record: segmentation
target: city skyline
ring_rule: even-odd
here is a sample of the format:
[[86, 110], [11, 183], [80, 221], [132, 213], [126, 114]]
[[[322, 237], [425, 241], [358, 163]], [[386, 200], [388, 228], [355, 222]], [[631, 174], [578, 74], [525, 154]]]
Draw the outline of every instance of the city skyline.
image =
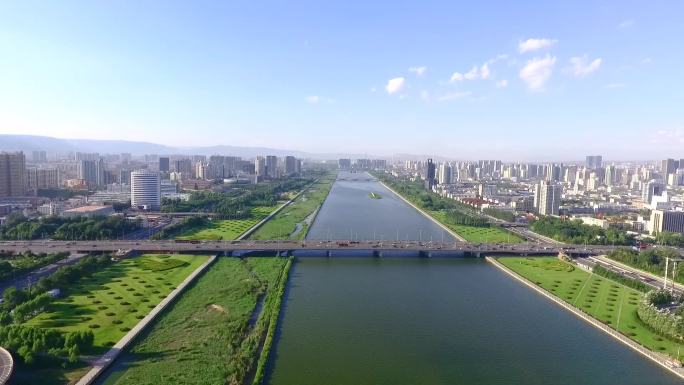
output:
[[187, 5], [113, 5], [81, 3], [68, 11], [58, 5], [42, 4], [38, 13], [31, 2], [0, 5], [0, 46], [7, 57], [0, 65], [0, 133], [46, 135], [73, 138], [141, 140], [173, 146], [202, 146], [216, 144], [280, 148], [317, 153], [423, 154], [466, 159], [482, 158], [482, 154], [497, 153], [503, 159], [580, 159], [584, 153], [602, 153], [608, 159], [654, 159], [673, 156], [684, 141], [684, 118], [677, 103], [684, 91], [672, 86], [684, 80], [677, 66], [684, 54], [672, 48], [683, 31], [676, 18], [680, 3], [658, 6], [637, 2], [575, 2], [571, 4], [500, 3], [458, 5], [438, 2], [389, 8], [382, 4], [250, 3]]

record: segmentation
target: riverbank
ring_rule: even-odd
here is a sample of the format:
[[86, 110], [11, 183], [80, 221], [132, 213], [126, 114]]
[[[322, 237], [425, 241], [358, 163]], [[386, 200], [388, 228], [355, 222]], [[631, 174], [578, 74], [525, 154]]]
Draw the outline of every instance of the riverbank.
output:
[[684, 369], [674, 367], [669, 364], [670, 358], [665, 355], [647, 349], [633, 340], [593, 317], [589, 315], [574, 305], [567, 302], [542, 288], [538, 285], [510, 269], [492, 257], [485, 257], [485, 260], [501, 270], [502, 271], [548, 299], [559, 305], [581, 319], [626, 345], [684, 380]]
[[[107, 377], [99, 384], [136, 385], [140, 384], [161, 385], [178, 383], [187, 384], [244, 384], [249, 374], [255, 368], [261, 345], [265, 346], [267, 332], [273, 318], [274, 297], [282, 297], [278, 289], [288, 259], [273, 257], [236, 258], [220, 257], [212, 267], [142, 336], [138, 340], [107, 373]], [[250, 321], [260, 298], [264, 298], [263, 306], [255, 323]]]
[[331, 174], [320, 178], [303, 190], [287, 204], [287, 206], [280, 209], [263, 222], [247, 233], [240, 239], [247, 238], [256, 240], [291, 239], [304, 239], [313, 220], [310, 216], [318, 211], [327, 197], [335, 180], [335, 175]]
[[422, 209], [405, 198], [400, 194], [387, 185], [381, 180], [377, 179], [380, 184], [413, 208], [419, 212], [424, 216], [436, 224], [448, 233], [458, 240], [463, 242], [467, 242], [467, 240], [459, 234], [452, 230], [444, 224]]
[[216, 256], [212, 256], [203, 264], [194, 271], [153, 309], [106, 353], [94, 362], [92, 369], [78, 381], [76, 385], [90, 385], [107, 369], [132, 342], [142, 332], [154, 321], [156, 317], [171, 305], [176, 298], [182, 293], [185, 288], [189, 285], [215, 261]]

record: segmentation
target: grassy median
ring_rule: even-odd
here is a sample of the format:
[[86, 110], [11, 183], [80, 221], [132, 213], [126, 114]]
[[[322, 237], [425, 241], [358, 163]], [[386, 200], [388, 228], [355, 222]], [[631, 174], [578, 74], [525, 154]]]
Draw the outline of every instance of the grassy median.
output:
[[176, 237], [176, 239], [183, 240], [231, 240], [235, 239], [265, 218], [278, 207], [276, 206], [270, 206], [268, 207], [256, 207], [252, 209], [252, 216], [248, 219], [239, 219], [225, 220], [217, 219], [211, 221], [205, 226], [187, 229], [184, 233]]

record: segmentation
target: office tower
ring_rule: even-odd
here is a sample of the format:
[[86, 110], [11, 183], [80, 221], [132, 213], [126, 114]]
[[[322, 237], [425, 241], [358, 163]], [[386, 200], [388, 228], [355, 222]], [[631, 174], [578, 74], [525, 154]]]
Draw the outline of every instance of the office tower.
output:
[[645, 183], [642, 187], [642, 200], [645, 205], [650, 205], [651, 201], [654, 196], [661, 196], [665, 188], [664, 184], [658, 181], [654, 180], [650, 180], [649, 182]]
[[438, 183], [442, 185], [446, 184], [450, 184], [452, 179], [452, 171], [451, 166], [447, 163], [443, 163], [439, 165], [438, 178]]
[[382, 159], [376, 159], [372, 160], [372, 166], [371, 164], [372, 169], [377, 170], [382, 170], [386, 169], [386, 160]]
[[596, 169], [601, 168], [602, 164], [602, 156], [600, 155], [594, 155], [592, 156], [586, 156], [586, 163], [585, 161], [586, 168], [591, 169]]
[[286, 156], [284, 161], [285, 165], [284, 170], [285, 168], [285, 175], [292, 175], [297, 173], [296, 168], [296, 161], [295, 157], [291, 156]]
[[351, 159], [339, 159], [338, 162], [338, 168], [342, 170], [349, 170], [351, 167]]
[[278, 172], [277, 167], [278, 163], [278, 159], [276, 156], [268, 155], [265, 160], [266, 166], [266, 174], [271, 178], [277, 178], [278, 176]]
[[96, 185], [99, 186], [103, 186], [107, 184], [107, 175], [106, 166], [105, 162], [103, 158], [100, 158], [100, 159], [96, 161]]
[[660, 170], [663, 175], [663, 180], [667, 182], [667, 175], [671, 174], [675, 172], [677, 168], [677, 162], [673, 159], [668, 158], [670, 159], [661, 160]]
[[651, 222], [651, 231], [653, 235], [664, 232], [672, 232], [684, 234], [684, 211], [658, 210], [652, 210], [650, 224]]
[[139, 170], [131, 172], [131, 206], [148, 210], [159, 210], [161, 205], [161, 182], [160, 173], [146, 170]]
[[424, 178], [425, 176], [425, 188], [429, 190], [431, 190], [433, 185], [434, 185], [435, 179], [435, 163], [434, 165], [432, 158], [428, 159], [426, 164]]
[[607, 186], [613, 186], [617, 180], [616, 173], [616, 169], [614, 165], [610, 165], [605, 167], [604, 180], [604, 184]]
[[258, 156], [255, 161], [255, 165], [254, 167], [256, 176], [260, 178], [262, 178], [266, 176], [266, 162], [264, 157], [260, 156]]
[[169, 172], [170, 168], [170, 164], [169, 159], [168, 157], [160, 157], [159, 160], [159, 171], [162, 172]]
[[2, 152], [0, 155], [0, 197], [8, 197], [21, 196], [25, 195], [25, 176], [26, 172], [25, 163], [25, 156], [23, 152], [11, 153]]
[[535, 206], [540, 215], [558, 215], [561, 200], [562, 190], [562, 186], [549, 181], [542, 181], [536, 186], [535, 197]]
[[47, 162], [47, 155], [46, 151], [33, 151], [32, 154], [32, 161], [36, 163], [43, 163]]

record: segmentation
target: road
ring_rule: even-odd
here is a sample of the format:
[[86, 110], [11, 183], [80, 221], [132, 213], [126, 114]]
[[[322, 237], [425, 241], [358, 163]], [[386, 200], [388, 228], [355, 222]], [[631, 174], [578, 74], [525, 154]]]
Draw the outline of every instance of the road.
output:
[[[603, 255], [589, 257], [591, 260], [603, 267], [633, 279], [636, 279], [654, 288], [662, 288], [664, 284], [664, 278], [626, 265], [610, 259]], [[684, 285], [675, 282], [674, 288], [677, 293], [684, 294]], [[672, 281], [668, 279], [668, 287], [671, 287]]]
[[562, 251], [570, 255], [603, 255], [617, 247], [611, 246], [587, 246], [541, 243], [522, 243], [512, 244], [455, 242], [381, 241], [350, 241], [346, 240], [314, 241], [279, 240], [265, 241], [244, 240], [240, 241], [188, 241], [182, 242], [171, 240], [120, 240], [98, 241], [64, 241], [34, 240], [32, 241], [10, 241], [0, 242], [0, 250], [18, 252], [31, 251], [35, 253], [64, 251], [85, 253], [97, 251], [112, 252], [120, 250], [134, 250], [146, 252], [184, 252], [265, 251], [320, 250], [371, 250], [442, 251], [500, 254], [536, 255], [543, 254], [556, 254]]

